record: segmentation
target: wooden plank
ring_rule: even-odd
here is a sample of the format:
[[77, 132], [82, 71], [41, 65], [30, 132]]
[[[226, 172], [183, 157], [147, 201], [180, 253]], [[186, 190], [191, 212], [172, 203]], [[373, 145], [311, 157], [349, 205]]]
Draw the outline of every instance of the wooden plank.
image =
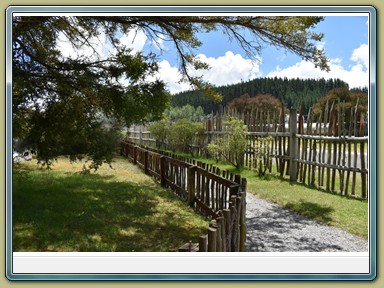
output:
[[[211, 179], [218, 183], [222, 184], [228, 187], [235, 184], [233, 181], [227, 179], [222, 177], [222, 176], [217, 175], [214, 173], [210, 173], [210, 172], [205, 170], [200, 167], [197, 167], [197, 171], [202, 175]], [[217, 171], [220, 171], [218, 168], [217, 167]], [[221, 172], [217, 172], [219, 173]]]
[[333, 169], [338, 169], [344, 171], [348, 171], [352, 172], [368, 174], [368, 170], [366, 169], [363, 170], [359, 168], [349, 167], [345, 167], [337, 165], [323, 163], [308, 161], [298, 159], [297, 162], [300, 163], [304, 163], [308, 165], [315, 165], [318, 167], [323, 167]]
[[167, 186], [171, 188], [174, 192], [175, 191], [178, 196], [182, 199], [187, 199], [188, 195], [188, 191], [187, 191], [178, 185], [172, 182], [171, 180], [167, 179], [166, 180]]
[[219, 215], [218, 212], [214, 211], [212, 208], [208, 207], [205, 203], [200, 200], [202, 199], [196, 198], [195, 200], [197, 209], [198, 208], [200, 208], [200, 210], [204, 212], [208, 215], [215, 219], [220, 216]]
[[308, 135], [298, 135], [295, 137], [303, 139], [307, 139], [324, 140], [328, 142], [344, 142], [344, 141], [360, 143], [361, 141], [368, 142], [368, 138], [367, 136], [359, 137], [344, 137], [326, 136]]
[[160, 178], [160, 174], [155, 171], [148, 168], [147, 173], [149, 175], [153, 176], [157, 179], [159, 180]]

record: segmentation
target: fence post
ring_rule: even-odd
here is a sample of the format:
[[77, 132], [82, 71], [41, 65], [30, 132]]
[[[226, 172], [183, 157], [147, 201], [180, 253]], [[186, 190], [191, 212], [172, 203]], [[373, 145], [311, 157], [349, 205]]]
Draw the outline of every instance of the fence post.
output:
[[140, 124], [139, 129], [139, 145], [142, 145], [142, 127]]
[[148, 174], [148, 152], [146, 149], [144, 152], [144, 170], [145, 174]]
[[188, 202], [189, 206], [193, 207], [195, 202], [196, 194], [195, 180], [195, 176], [196, 166], [192, 166], [188, 168], [187, 172], [188, 190]]
[[210, 227], [208, 229], [208, 252], [216, 252], [216, 237], [217, 229]]
[[231, 217], [232, 226], [231, 237], [231, 252], [239, 252], [239, 248], [238, 244], [239, 238], [238, 239], [239, 227], [238, 212], [236, 208], [237, 206], [237, 197], [236, 195], [232, 195], [231, 198], [231, 207], [230, 205]]
[[133, 164], [135, 164], [136, 166], [137, 162], [137, 146], [134, 146], [133, 149]]
[[223, 252], [231, 252], [232, 234], [232, 227], [231, 210], [229, 209], [224, 209], [223, 212], [224, 216], [225, 228], [226, 235], [225, 239], [226, 245], [225, 243], [226, 251]]
[[240, 192], [240, 197], [238, 197], [238, 201], [240, 201], [240, 206], [239, 204], [240, 209], [239, 213], [240, 231], [240, 236], [239, 251], [241, 252], [245, 252], [246, 232], [246, 192]]
[[165, 172], [166, 168], [165, 161], [166, 160], [165, 156], [161, 155], [163, 156], [160, 156], [160, 183], [162, 187], [165, 187], [166, 185], [166, 170]]
[[208, 235], [203, 235], [199, 237], [199, 252], [208, 252]]
[[218, 224], [219, 229], [221, 232], [221, 252], [225, 252], [227, 251], [226, 244], [226, 234], [225, 220], [223, 216], [221, 216], [216, 219], [216, 220]]
[[296, 136], [297, 130], [297, 120], [296, 109], [290, 109], [290, 123], [289, 127], [290, 131], [289, 141], [289, 152], [290, 156], [289, 160], [290, 174], [290, 182], [296, 182], [297, 178], [297, 161], [296, 163], [297, 155], [297, 140]]
[[222, 245], [221, 232], [221, 228], [219, 224], [216, 220], [212, 220], [209, 224], [209, 227], [216, 229], [216, 252], [222, 252]]

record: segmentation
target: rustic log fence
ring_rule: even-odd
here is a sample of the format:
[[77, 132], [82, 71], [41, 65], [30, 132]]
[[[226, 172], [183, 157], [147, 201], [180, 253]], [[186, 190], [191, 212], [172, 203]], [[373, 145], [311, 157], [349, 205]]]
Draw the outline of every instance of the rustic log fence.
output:
[[[152, 176], [159, 181], [162, 186], [170, 189], [181, 199], [186, 202], [196, 211], [211, 220], [207, 235], [201, 236], [199, 242], [199, 251], [208, 252], [236, 252], [245, 250], [245, 238], [246, 228], [245, 224], [246, 194], [246, 179], [226, 171], [221, 171], [216, 167], [187, 158], [156, 150], [152, 148], [138, 146], [130, 142], [121, 142], [121, 154], [143, 169], [145, 173]], [[192, 245], [188, 245], [188, 250], [192, 251]]]
[[[290, 181], [300, 183], [342, 195], [365, 199], [368, 199], [368, 151], [367, 120], [364, 114], [358, 115], [358, 102], [351, 110], [348, 124], [345, 120], [347, 112], [342, 105], [333, 103], [330, 107], [326, 105], [324, 112], [314, 121], [314, 115], [311, 110], [305, 118], [301, 110], [299, 114], [292, 108], [287, 115], [286, 110], [282, 107], [280, 113], [267, 113], [257, 110], [252, 113], [236, 113], [232, 111], [227, 111], [223, 114], [218, 114], [205, 120], [205, 140], [201, 143], [191, 143], [194, 155], [208, 156], [206, 146], [212, 141], [225, 136], [227, 132], [224, 120], [226, 115], [235, 116], [243, 120], [248, 129], [247, 137], [248, 147], [244, 153], [244, 166], [250, 169], [256, 169], [261, 161], [270, 173], [274, 169], [282, 177], [289, 177]], [[140, 143], [150, 146], [156, 146], [156, 141], [148, 130], [133, 128], [128, 138], [136, 143]], [[255, 147], [260, 144], [260, 139], [268, 138], [263, 159], [258, 158], [255, 152]]]

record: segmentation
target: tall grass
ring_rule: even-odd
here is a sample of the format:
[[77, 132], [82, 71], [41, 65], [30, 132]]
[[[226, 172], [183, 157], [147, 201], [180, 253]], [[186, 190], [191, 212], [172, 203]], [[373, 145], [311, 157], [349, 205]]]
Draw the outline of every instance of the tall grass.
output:
[[136, 167], [128, 163], [127, 159], [117, 158], [111, 169], [107, 166], [102, 166], [97, 172], [85, 175], [81, 174], [82, 163], [76, 163], [70, 164], [68, 160], [60, 158], [52, 170], [39, 169], [36, 163], [24, 163], [16, 165], [13, 172], [13, 251], [91, 251], [100, 252], [135, 251], [139, 252], [146, 251], [159, 252], [172, 250], [191, 240], [195, 240], [206, 230], [208, 225], [204, 219], [197, 214], [168, 190], [162, 188]]

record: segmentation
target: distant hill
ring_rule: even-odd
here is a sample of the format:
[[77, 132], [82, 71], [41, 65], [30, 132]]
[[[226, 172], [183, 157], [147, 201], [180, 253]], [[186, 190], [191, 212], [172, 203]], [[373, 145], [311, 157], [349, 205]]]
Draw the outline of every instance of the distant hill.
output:
[[[348, 88], [348, 84], [340, 79], [331, 79], [327, 80], [323, 79], [296, 79], [276, 78], [258, 78], [235, 84], [216, 87], [223, 96], [223, 101], [219, 103], [215, 103], [206, 97], [202, 91], [186, 91], [173, 95], [171, 102], [172, 106], [179, 107], [189, 104], [195, 107], [201, 106], [206, 114], [213, 112], [217, 112], [220, 106], [224, 106], [233, 99], [247, 93], [251, 96], [258, 94], [271, 94], [280, 100], [287, 108], [292, 107], [298, 108], [302, 105], [304, 113], [308, 112], [309, 108], [320, 98], [324, 96], [331, 89], [340, 87], [344, 88]], [[354, 88], [355, 91], [367, 92], [367, 88]]]

